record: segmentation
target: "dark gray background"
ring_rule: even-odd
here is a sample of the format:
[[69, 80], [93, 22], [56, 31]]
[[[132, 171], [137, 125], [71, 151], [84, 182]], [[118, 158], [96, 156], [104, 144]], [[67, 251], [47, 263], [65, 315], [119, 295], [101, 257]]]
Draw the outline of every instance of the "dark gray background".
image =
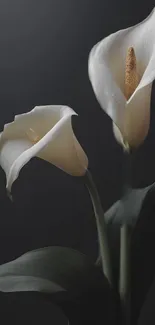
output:
[[[73, 121], [75, 133], [86, 152], [89, 159], [89, 165], [97, 185], [105, 211], [120, 195], [122, 180], [122, 169], [123, 161], [122, 150], [113, 137], [110, 120], [101, 109], [95, 98], [88, 78], [87, 63], [89, 52], [94, 44], [111, 33], [135, 24], [144, 19], [150, 12], [154, 5], [154, 1], [91, 0], [0, 0], [0, 123], [1, 131], [6, 122], [12, 121], [14, 115], [29, 111], [36, 105], [57, 104], [63, 104], [71, 106], [80, 116]], [[88, 194], [80, 179], [71, 177], [55, 167], [38, 159], [34, 159], [22, 169], [19, 178], [13, 186], [13, 193], [14, 203], [10, 202], [6, 195], [5, 186], [5, 175], [0, 169], [0, 203], [1, 207], [0, 228], [0, 263], [5, 262], [18, 256], [28, 250], [49, 245], [65, 245], [78, 249], [87, 254], [94, 260], [97, 254], [97, 241], [95, 225], [92, 209]], [[155, 140], [154, 121], [155, 88], [152, 97], [152, 116], [150, 132], [143, 146], [139, 149], [134, 157], [132, 179], [134, 187], [141, 187], [152, 183], [155, 179]]]

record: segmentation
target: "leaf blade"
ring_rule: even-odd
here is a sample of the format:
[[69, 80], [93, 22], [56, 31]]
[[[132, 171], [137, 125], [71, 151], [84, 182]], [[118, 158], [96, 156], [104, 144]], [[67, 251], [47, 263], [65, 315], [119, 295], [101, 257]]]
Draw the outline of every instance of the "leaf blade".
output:
[[15, 260], [4, 264], [0, 266], [0, 290], [9, 292], [12, 291], [38, 291], [51, 292], [68, 291], [71, 293], [78, 294], [90, 288], [95, 288], [104, 285], [106, 280], [103, 276], [101, 271], [92, 263], [89, 260], [84, 254], [69, 248], [52, 246], [54, 247], [47, 247], [26, 253]]

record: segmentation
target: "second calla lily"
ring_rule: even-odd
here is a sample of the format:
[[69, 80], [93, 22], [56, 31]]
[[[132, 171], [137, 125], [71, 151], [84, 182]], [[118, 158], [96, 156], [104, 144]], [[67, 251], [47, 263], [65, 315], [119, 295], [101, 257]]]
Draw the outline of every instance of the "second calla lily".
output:
[[80, 176], [84, 175], [87, 169], [88, 163], [87, 157], [75, 136], [73, 132], [71, 119], [72, 115], [77, 115], [70, 107], [57, 105], [58, 106], [40, 106], [36, 107], [31, 111], [27, 113], [15, 116], [14, 122], [5, 125], [3, 131], [0, 136], [0, 163], [6, 174], [8, 191], [11, 191], [11, 187], [13, 183], [17, 178], [21, 169], [32, 157], [36, 156], [45, 160], [55, 165], [73, 176]]
[[117, 139], [126, 149], [138, 147], [144, 140], [148, 133], [150, 121], [150, 104], [152, 83], [155, 78], [155, 10], [153, 10], [149, 16], [142, 22], [134, 26], [117, 32], [107, 37], [98, 43], [91, 51], [89, 58], [89, 75], [94, 91], [99, 102], [104, 111], [110, 116], [113, 122], [113, 127], [115, 136]]

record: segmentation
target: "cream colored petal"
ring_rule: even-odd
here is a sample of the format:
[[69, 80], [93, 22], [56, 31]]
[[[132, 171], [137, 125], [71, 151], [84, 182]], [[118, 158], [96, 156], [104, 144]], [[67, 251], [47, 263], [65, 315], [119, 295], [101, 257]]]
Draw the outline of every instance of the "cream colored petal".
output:
[[5, 171], [7, 180], [11, 177], [9, 176], [11, 168], [14, 163], [22, 153], [26, 151], [33, 146], [31, 142], [25, 139], [15, 139], [11, 140], [7, 140], [1, 148], [0, 153], [0, 164], [4, 171]]
[[143, 142], [147, 135], [149, 130], [150, 120], [150, 104], [151, 94], [152, 84], [151, 84], [142, 89], [135, 93], [135, 95], [132, 99], [132, 101], [129, 101], [126, 105], [126, 112], [124, 124], [124, 128], [121, 132], [115, 123], [113, 123], [113, 129], [114, 135], [117, 141], [123, 146], [125, 150], [129, 150], [129, 148], [136, 148], [143, 143]]
[[[124, 94], [124, 82], [125, 62], [127, 49], [132, 46], [134, 48], [138, 64], [137, 65], [139, 77], [142, 78], [139, 87], [132, 96], [133, 98], [138, 89], [148, 85], [154, 80], [155, 76], [154, 54], [155, 36], [155, 10], [153, 10], [149, 17], [137, 25], [117, 32], [104, 39], [95, 46], [90, 53], [89, 62], [89, 74], [92, 85], [97, 98], [101, 106], [119, 128], [122, 131], [124, 127], [124, 122], [126, 105], [125, 104], [126, 100]], [[129, 101], [133, 99], [131, 97]]]
[[9, 139], [26, 138], [26, 139], [30, 138], [35, 141], [35, 137], [37, 137], [41, 138], [57, 124], [63, 117], [68, 116], [77, 115], [71, 108], [66, 106], [60, 105], [48, 105], [46, 106], [37, 106], [29, 112], [24, 114], [16, 115], [14, 121], [5, 125], [3, 130], [2, 137], [4, 140]]
[[[126, 99], [123, 93], [114, 79], [110, 67], [108, 64], [106, 56], [104, 58], [103, 49], [107, 46], [103, 44], [102, 41], [95, 46], [90, 53], [88, 65], [89, 71], [89, 77], [95, 94], [102, 108], [121, 129], [124, 121], [124, 114]], [[117, 65], [115, 57], [115, 61], [116, 65]]]
[[124, 131], [122, 131], [128, 139], [129, 142], [132, 147], [136, 147], [143, 142], [148, 133], [149, 129], [150, 121], [150, 107], [151, 95], [152, 83], [155, 77], [155, 45], [149, 62], [138, 86], [133, 94], [126, 104], [126, 111], [125, 120]]
[[[15, 118], [15, 122], [5, 126], [4, 131], [1, 135], [0, 142], [0, 163], [6, 173], [8, 190], [11, 191], [11, 187], [13, 183], [17, 178], [21, 169], [32, 157], [37, 156], [55, 165], [72, 175], [79, 176], [83, 175], [86, 171], [88, 164], [88, 160], [86, 155], [74, 135], [71, 124], [71, 116], [76, 114], [73, 110], [68, 107], [62, 106], [57, 106], [58, 115], [59, 119], [55, 120], [55, 126], [52, 119], [53, 111], [53, 106], [49, 106], [46, 111], [46, 107], [38, 107], [29, 113], [21, 115]], [[34, 138], [36, 138], [39, 137], [36, 143]], [[51, 117], [48, 111], [51, 110]], [[50, 127], [50, 120], [51, 122], [51, 130]], [[48, 117], [45, 117], [46, 113]], [[56, 107], [54, 106], [54, 111]]]
[[124, 148], [125, 150], [126, 148], [127, 143], [126, 145], [125, 145], [122, 133], [121, 132], [115, 123], [113, 123], [113, 132], [116, 139], [118, 143], [122, 145]]
[[131, 101], [128, 102], [126, 106], [126, 111], [123, 137], [124, 135], [124, 141], [126, 140], [131, 148], [136, 148], [141, 144], [142, 144], [148, 133], [150, 124], [150, 106], [151, 94], [152, 84], [150, 84], [140, 89], [136, 92]]
[[53, 164], [68, 173], [74, 176], [80, 176], [84, 175], [88, 166], [88, 159], [81, 146], [74, 135], [71, 123], [71, 118], [67, 118], [63, 123], [63, 127], [59, 128], [59, 130], [56, 135], [55, 133], [55, 137], [54, 141], [49, 141], [47, 146], [45, 146], [42, 150], [41, 149], [37, 155], [37, 156]]

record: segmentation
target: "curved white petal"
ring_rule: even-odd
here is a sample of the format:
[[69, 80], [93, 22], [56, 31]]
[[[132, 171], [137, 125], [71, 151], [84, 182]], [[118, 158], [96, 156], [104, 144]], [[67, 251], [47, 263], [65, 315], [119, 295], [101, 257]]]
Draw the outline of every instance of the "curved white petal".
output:
[[86, 155], [77, 140], [73, 132], [71, 121], [72, 115], [77, 115], [71, 108], [64, 106], [39, 106], [41, 107], [36, 107], [30, 112], [16, 116], [14, 122], [5, 125], [4, 130], [1, 135], [0, 142], [0, 163], [3, 169], [5, 170], [7, 179], [7, 188], [10, 192], [13, 183], [17, 178], [21, 169], [32, 157], [37, 156], [55, 165], [71, 175], [80, 176], [85, 173], [88, 165], [88, 160]]
[[121, 132], [115, 123], [113, 123], [113, 132], [116, 139], [118, 143], [122, 145], [124, 148], [125, 150], [126, 148], [126, 146], [124, 142], [123, 136]]
[[142, 144], [147, 135], [149, 130], [150, 120], [150, 104], [151, 94], [152, 84], [149, 84], [149, 85], [135, 93], [135, 95], [132, 99], [132, 101], [127, 102], [126, 107], [124, 125], [124, 130], [120, 130], [114, 122], [113, 125], [113, 130], [116, 140], [123, 146], [125, 150], [129, 150], [129, 147], [133, 148], [137, 148], [140, 144]]
[[77, 140], [73, 132], [71, 121], [71, 117], [66, 117], [68, 118], [63, 119], [61, 124], [57, 125], [58, 129], [50, 132], [49, 137], [48, 145], [43, 147], [38, 153], [37, 156], [55, 165], [66, 172], [74, 176], [79, 176], [84, 175], [88, 166], [88, 159], [81, 146]]
[[96, 96], [101, 106], [123, 133], [124, 131], [124, 123], [126, 111], [126, 100], [124, 94], [125, 57], [126, 58], [127, 49], [132, 46], [134, 48], [137, 60], [138, 73], [141, 80], [139, 85], [129, 100], [128, 103], [133, 101], [136, 94], [141, 89], [152, 83], [155, 77], [155, 10], [153, 10], [149, 17], [142, 22], [134, 26], [117, 32], [107, 37], [97, 44], [92, 50], [89, 57], [89, 76]]
[[88, 65], [89, 71], [89, 77], [95, 94], [102, 108], [111, 118], [118, 127], [122, 128], [124, 120], [124, 110], [126, 102], [125, 96], [122, 92], [114, 79], [112, 74], [110, 68], [107, 63], [102, 52], [103, 50], [102, 41], [95, 46], [90, 53]]
[[124, 126], [124, 130], [123, 137], [130, 146], [132, 148], [136, 148], [141, 144], [142, 144], [148, 133], [150, 124], [150, 106], [151, 94], [152, 84], [148, 84], [147, 86], [138, 90], [133, 97], [132, 100], [127, 103], [126, 108]]

